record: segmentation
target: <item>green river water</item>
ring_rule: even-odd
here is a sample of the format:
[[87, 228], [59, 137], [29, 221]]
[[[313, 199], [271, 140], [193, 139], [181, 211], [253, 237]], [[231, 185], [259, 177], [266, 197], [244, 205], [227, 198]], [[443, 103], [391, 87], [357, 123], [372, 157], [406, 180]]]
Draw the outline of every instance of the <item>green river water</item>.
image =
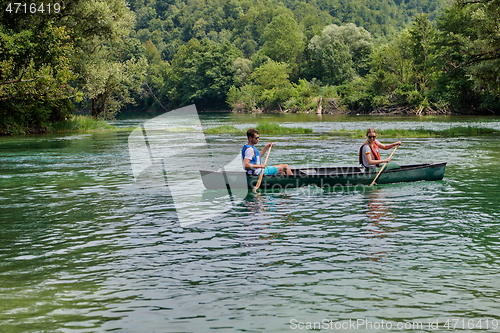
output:
[[[448, 165], [443, 181], [406, 183], [330, 191], [313, 187], [247, 196], [213, 218], [203, 219], [206, 210], [201, 206], [191, 225], [179, 223], [176, 204], [165, 186], [143, 186], [135, 182], [128, 143], [131, 128], [145, 122], [147, 118], [131, 117], [114, 122], [125, 129], [117, 132], [0, 137], [0, 332], [297, 332], [313, 329], [324, 332], [500, 332], [500, 139], [496, 136], [429, 138], [398, 138], [403, 142], [393, 159], [401, 164], [447, 161]], [[416, 118], [295, 115], [282, 116], [223, 114], [201, 114], [203, 128], [229, 124], [245, 130], [262, 119], [313, 129], [313, 134], [280, 136], [261, 133], [262, 143], [276, 142], [269, 163], [288, 163], [293, 166], [355, 165], [361, 139], [319, 135], [332, 129], [443, 128], [472, 125], [500, 129], [500, 118]], [[238, 155], [227, 146], [241, 147], [246, 138], [232, 134], [206, 135], [213, 157]], [[391, 143], [397, 138], [379, 138], [383, 142]]]

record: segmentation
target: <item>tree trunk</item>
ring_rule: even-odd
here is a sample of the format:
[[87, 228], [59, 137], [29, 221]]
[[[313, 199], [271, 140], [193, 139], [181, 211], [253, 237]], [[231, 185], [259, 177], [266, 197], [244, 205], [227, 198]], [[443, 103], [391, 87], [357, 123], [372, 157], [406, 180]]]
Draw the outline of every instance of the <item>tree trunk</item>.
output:
[[322, 97], [320, 97], [316, 111], [316, 114], [322, 114]]

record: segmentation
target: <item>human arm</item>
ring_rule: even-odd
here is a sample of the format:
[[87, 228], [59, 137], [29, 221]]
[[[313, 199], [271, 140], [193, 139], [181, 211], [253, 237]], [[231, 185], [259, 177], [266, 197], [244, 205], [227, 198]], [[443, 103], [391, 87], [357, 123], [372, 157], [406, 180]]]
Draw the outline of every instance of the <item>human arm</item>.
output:
[[369, 151], [364, 152], [366, 160], [366, 162], [370, 165], [377, 165], [383, 163], [389, 163], [390, 161], [390, 159], [389, 158], [383, 159], [378, 160], [373, 158], [371, 151], [367, 150]]
[[250, 159], [244, 158], [243, 163], [244, 168], [247, 169], [254, 169], [265, 168], [266, 166], [266, 164], [252, 164], [250, 163]]
[[391, 144], [385, 144], [385, 145], [377, 141], [377, 144], [379, 148], [386, 150], [390, 149], [396, 146], [398, 146], [402, 144], [401, 141], [396, 142]]
[[266, 144], [262, 150], [260, 151], [260, 155], [263, 156], [264, 156], [269, 147], [275, 146], [274, 145], [274, 143], [272, 142], [267, 144]]

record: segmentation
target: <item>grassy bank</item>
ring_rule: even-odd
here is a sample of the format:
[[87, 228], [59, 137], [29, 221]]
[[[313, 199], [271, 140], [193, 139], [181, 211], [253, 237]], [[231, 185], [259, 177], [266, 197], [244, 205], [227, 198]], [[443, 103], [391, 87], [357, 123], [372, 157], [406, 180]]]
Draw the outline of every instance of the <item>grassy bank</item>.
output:
[[[262, 122], [257, 125], [256, 129], [262, 134], [277, 134], [281, 135], [290, 134], [309, 134], [314, 131], [311, 129], [299, 127], [290, 127], [292, 128], [282, 126], [276, 123]], [[247, 130], [241, 130], [233, 126], [227, 125], [223, 125], [216, 127], [207, 129], [204, 133], [211, 134], [234, 134], [245, 135]]]
[[[416, 138], [439, 137], [460, 137], [467, 136], [488, 135], [499, 134], [500, 131], [490, 128], [470, 126], [459, 126], [441, 130], [434, 130], [421, 128], [408, 130], [409, 129], [395, 129], [377, 130], [377, 135], [380, 137], [389, 137], [393, 138], [406, 137]], [[350, 130], [336, 130], [329, 132], [329, 135], [336, 136], [343, 136], [355, 138], [364, 138], [366, 134], [366, 130], [358, 130], [354, 131]]]
[[236, 134], [243, 135], [247, 132], [230, 125], [222, 125], [216, 127], [210, 128], [203, 131], [207, 134]]
[[91, 117], [87, 116], [73, 116], [69, 120], [57, 122], [51, 124], [47, 127], [48, 132], [70, 132], [89, 131], [112, 130], [116, 129], [116, 127], [108, 124], [105, 120], [97, 120]]
[[[117, 127], [110, 125], [104, 120], [97, 120], [89, 116], [71, 116], [68, 120], [49, 123], [44, 123], [37, 126], [26, 127], [21, 125], [16, 124], [7, 126], [4, 128], [0, 128], [0, 135], [16, 135], [35, 134], [65, 132], [77, 132], [118, 130]], [[124, 128], [119, 128], [121, 130]]]
[[[434, 130], [421, 128], [413, 129], [395, 129], [377, 130], [378, 137], [399, 138], [405, 137], [412, 138], [445, 137], [457, 137], [500, 134], [499, 130], [484, 127], [466, 126], [459, 126], [441, 130]], [[279, 135], [296, 134], [309, 134], [314, 133], [312, 129], [297, 127], [291, 128], [282, 126], [276, 123], [265, 122], [258, 124], [257, 128], [261, 134], [275, 134]], [[343, 136], [353, 138], [364, 138], [366, 134], [366, 130], [352, 130], [343, 129], [327, 132], [329, 133], [320, 133], [319, 139], [326, 139], [333, 136]], [[204, 133], [211, 134], [230, 134], [245, 135], [246, 129], [242, 130], [230, 125], [223, 125], [216, 127], [207, 129]]]

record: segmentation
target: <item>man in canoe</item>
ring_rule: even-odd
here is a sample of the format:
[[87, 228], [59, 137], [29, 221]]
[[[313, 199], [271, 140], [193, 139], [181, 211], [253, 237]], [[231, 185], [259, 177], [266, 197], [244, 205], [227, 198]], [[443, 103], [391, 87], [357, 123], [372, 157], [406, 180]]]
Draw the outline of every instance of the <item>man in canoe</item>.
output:
[[359, 163], [367, 169], [373, 169], [379, 167], [383, 163], [388, 163], [385, 170], [395, 169], [401, 167], [395, 163], [390, 163], [390, 158], [381, 159], [380, 153], [380, 149], [388, 150], [396, 146], [402, 145], [400, 141], [390, 144], [383, 144], [379, 142], [376, 138], [377, 137], [376, 130], [372, 128], [367, 130], [366, 135], [367, 139], [360, 148], [359, 153]]
[[264, 175], [291, 175], [293, 174], [288, 164], [280, 164], [271, 166], [267, 166], [261, 162], [261, 156], [264, 156], [267, 150], [275, 144], [273, 143], [269, 143], [265, 145], [263, 149], [259, 152], [255, 145], [259, 142], [260, 136], [258, 130], [252, 128], [247, 131], [247, 136], [248, 142], [243, 146], [241, 154], [242, 154], [243, 166], [248, 175], [259, 175], [263, 168], [264, 170]]

